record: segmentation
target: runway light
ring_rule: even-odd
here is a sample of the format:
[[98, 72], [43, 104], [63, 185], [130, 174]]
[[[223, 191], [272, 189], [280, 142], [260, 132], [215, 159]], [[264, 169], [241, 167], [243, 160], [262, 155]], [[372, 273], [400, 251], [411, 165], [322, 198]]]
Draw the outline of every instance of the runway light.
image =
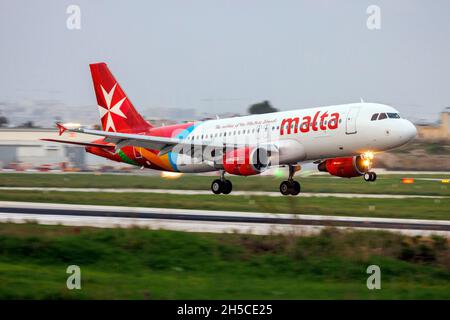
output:
[[173, 172], [163, 171], [161, 172], [161, 176], [162, 178], [171, 179], [175, 179], [179, 178], [182, 174], [183, 173], [177, 172]]
[[442, 178], [441, 183], [445, 183], [446, 184], [450, 183], [450, 179], [443, 179]]
[[407, 184], [412, 184], [414, 183], [414, 179], [412, 178], [402, 178], [402, 183]]

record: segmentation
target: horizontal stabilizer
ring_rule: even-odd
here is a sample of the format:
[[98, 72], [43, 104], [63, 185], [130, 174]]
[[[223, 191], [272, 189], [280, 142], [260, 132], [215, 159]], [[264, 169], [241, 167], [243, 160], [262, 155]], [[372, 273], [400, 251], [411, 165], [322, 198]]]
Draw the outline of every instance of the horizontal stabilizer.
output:
[[39, 140], [54, 142], [72, 144], [86, 146], [96, 147], [110, 149], [114, 149], [115, 147], [115, 145], [109, 144], [102, 144], [96, 143], [82, 142], [66, 140], [52, 139], [41, 139]]

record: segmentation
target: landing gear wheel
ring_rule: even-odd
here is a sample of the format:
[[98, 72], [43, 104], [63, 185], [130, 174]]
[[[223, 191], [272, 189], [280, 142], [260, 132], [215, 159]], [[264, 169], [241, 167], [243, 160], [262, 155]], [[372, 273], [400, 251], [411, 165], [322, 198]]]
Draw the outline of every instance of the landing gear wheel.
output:
[[293, 181], [291, 185], [290, 194], [295, 196], [299, 194], [301, 190], [301, 186], [300, 186], [299, 182], [295, 181]]
[[221, 180], [217, 179], [213, 181], [211, 185], [211, 189], [214, 194], [220, 194], [224, 188], [223, 189], [224, 184]]
[[280, 190], [281, 194], [286, 195], [297, 195], [300, 193], [301, 189], [300, 183], [294, 180], [293, 179], [294, 175], [296, 171], [300, 170], [300, 166], [289, 165], [289, 175], [288, 180], [284, 181], [280, 184]]
[[290, 181], [283, 181], [280, 185], [280, 190], [281, 194], [286, 195], [292, 194], [291, 193], [291, 183], [288, 182]]
[[232, 184], [230, 180], [226, 180], [223, 182], [223, 186], [222, 193], [225, 194], [229, 194], [232, 190]]
[[300, 186], [299, 182], [295, 181], [283, 181], [280, 185], [280, 190], [281, 194], [286, 195], [294, 195], [294, 196], [299, 194], [301, 190], [301, 186]]
[[368, 172], [364, 173], [364, 180], [368, 182], [372, 182], [376, 180], [377, 176], [375, 172]]

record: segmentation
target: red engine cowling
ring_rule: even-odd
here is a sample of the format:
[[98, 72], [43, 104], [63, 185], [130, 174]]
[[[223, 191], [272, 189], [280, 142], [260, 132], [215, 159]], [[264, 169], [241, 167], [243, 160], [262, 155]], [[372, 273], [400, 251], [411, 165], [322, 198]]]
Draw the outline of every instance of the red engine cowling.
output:
[[332, 159], [328, 159], [322, 162], [318, 166], [319, 171], [327, 172], [335, 176], [350, 178], [362, 175], [370, 169], [370, 160], [365, 160], [360, 156], [356, 156], [354, 157], [336, 158]]
[[223, 159], [223, 167], [226, 172], [232, 174], [237, 175], [241, 175], [246, 176], [259, 174], [267, 168], [269, 164], [269, 159], [267, 150], [263, 148], [249, 147], [235, 149], [224, 154]]

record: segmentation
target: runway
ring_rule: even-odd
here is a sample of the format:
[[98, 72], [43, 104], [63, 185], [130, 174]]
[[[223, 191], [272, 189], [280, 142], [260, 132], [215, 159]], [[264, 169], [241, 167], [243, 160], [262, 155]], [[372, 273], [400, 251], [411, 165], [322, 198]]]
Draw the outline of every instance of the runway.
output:
[[[129, 188], [69, 188], [47, 187], [0, 187], [0, 190], [23, 191], [64, 192], [86, 192], [91, 193], [95, 192], [118, 193], [149, 193], [162, 194], [185, 195], [212, 195], [211, 190], [188, 190], [166, 189], [151, 189]], [[297, 196], [304, 197], [327, 197], [350, 198], [362, 198], [385, 199], [397, 199], [420, 198], [438, 199], [449, 198], [448, 196], [407, 195], [378, 194], [332, 193], [314, 193], [302, 192]], [[279, 197], [281, 196], [280, 192], [256, 191], [234, 191], [227, 196], [262, 196]]]
[[42, 224], [77, 226], [86, 226], [107, 228], [118, 227], [142, 227], [152, 229], [164, 229], [197, 232], [218, 232], [223, 233], [236, 232], [258, 234], [283, 233], [308, 234], [316, 233], [326, 227], [334, 227], [342, 229], [365, 229], [393, 231], [413, 235], [424, 235], [437, 234], [450, 237], [450, 221], [434, 220], [400, 219], [306, 215], [280, 214], [249, 212], [214, 211], [198, 210], [172, 209], [110, 206], [76, 205], [45, 203], [15, 202], [0, 201], [0, 222], [24, 223], [32, 221]]

